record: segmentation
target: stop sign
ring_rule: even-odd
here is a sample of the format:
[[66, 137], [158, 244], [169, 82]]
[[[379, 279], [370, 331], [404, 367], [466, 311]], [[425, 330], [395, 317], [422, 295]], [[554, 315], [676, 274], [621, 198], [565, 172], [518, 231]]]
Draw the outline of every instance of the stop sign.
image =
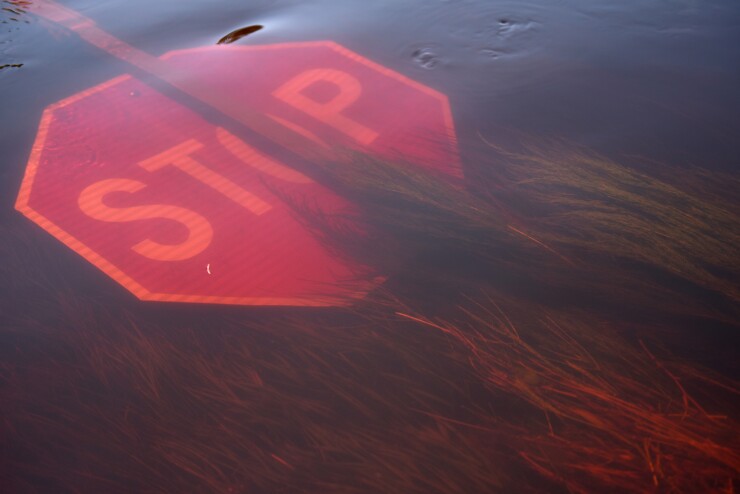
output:
[[[333, 255], [294, 214], [294, 202], [305, 202], [326, 214], [340, 214], [351, 205], [295, 168], [294, 158], [214, 124], [190, 108], [132, 76], [124, 75], [53, 104], [44, 112], [15, 207], [141, 299], [148, 300], [257, 305], [338, 305], [363, 295], [373, 284], [366, 268]], [[445, 96], [329, 41], [245, 47], [221, 46], [172, 52], [160, 58], [174, 74], [187, 74], [185, 86], [224, 100], [234, 109], [261, 113], [286, 134], [298, 134], [323, 148], [352, 147], [454, 176], [461, 176], [449, 107]]]
[[203, 84], [212, 92], [262, 114], [324, 147], [357, 147], [383, 157], [411, 162], [459, 178], [462, 174], [458, 159], [454, 129], [449, 105], [445, 95], [365, 58], [333, 42], [319, 41], [256, 46], [214, 46], [171, 52], [162, 57], [172, 69], [188, 74], [201, 71], [208, 76]]

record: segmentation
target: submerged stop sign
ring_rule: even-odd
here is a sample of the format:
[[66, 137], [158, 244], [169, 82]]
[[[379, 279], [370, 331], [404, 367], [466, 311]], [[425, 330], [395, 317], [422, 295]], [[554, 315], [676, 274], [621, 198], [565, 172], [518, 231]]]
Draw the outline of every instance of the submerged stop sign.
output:
[[[328, 214], [341, 213], [349, 204], [293, 167], [289, 153], [274, 152], [203, 119], [198, 113], [133, 77], [124, 75], [49, 106], [44, 113], [15, 207], [141, 299], [253, 305], [336, 305], [364, 295], [371, 285], [366, 268], [334, 256], [297, 218], [290, 204], [303, 201]], [[455, 176], [461, 175], [448, 103], [444, 96], [329, 41], [248, 47], [222, 46], [172, 52], [160, 58], [168, 68], [191, 79], [186, 86], [215, 95], [237, 108], [263, 115], [285, 133], [297, 134], [323, 148], [351, 147]]]

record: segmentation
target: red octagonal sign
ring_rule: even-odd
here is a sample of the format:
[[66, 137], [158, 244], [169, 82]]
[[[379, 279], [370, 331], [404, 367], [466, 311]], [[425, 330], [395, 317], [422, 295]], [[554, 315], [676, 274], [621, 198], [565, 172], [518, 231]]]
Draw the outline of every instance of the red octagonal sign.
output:
[[[141, 299], [150, 300], [255, 305], [338, 305], [363, 295], [369, 288], [366, 269], [334, 256], [297, 219], [285, 197], [299, 198], [330, 214], [343, 211], [349, 204], [296, 169], [285, 153], [272, 153], [206, 120], [200, 114], [131, 76], [124, 75], [49, 106], [44, 113], [15, 207]], [[454, 176], [461, 176], [447, 97], [331, 42], [311, 42], [247, 47], [221, 46], [172, 52], [159, 58], [173, 73], [188, 74], [190, 86], [220, 97], [236, 107], [263, 115], [285, 133], [298, 134], [321, 147], [354, 147], [382, 156], [396, 158]]]

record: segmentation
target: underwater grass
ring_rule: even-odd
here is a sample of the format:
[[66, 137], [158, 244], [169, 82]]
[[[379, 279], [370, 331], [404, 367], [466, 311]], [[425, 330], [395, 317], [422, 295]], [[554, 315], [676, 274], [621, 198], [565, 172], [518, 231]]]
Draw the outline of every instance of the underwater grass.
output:
[[2, 275], [13, 288], [2, 303], [1, 352], [2, 483], [13, 492], [453, 493], [520, 492], [733, 492], [739, 471], [738, 382], [658, 350], [649, 333], [655, 322], [672, 323], [670, 316], [699, 316], [682, 322], [701, 332], [709, 319], [736, 325], [733, 248], [738, 219], [707, 189], [701, 196], [580, 149], [561, 145], [514, 154], [496, 151], [496, 166], [471, 168], [472, 181], [463, 185], [357, 155], [353, 164], [327, 168], [335, 187], [357, 202], [358, 213], [337, 220], [305, 206], [300, 212], [332, 248], [391, 275], [385, 286], [349, 310], [271, 312], [177, 308], [117, 300], [115, 290], [100, 294], [96, 283], [64, 275], [19, 224], [4, 234]]
[[[532, 314], [529, 307], [517, 316], [503, 311], [493, 299], [462, 305], [460, 321], [436, 321], [399, 311], [399, 316], [448, 335], [468, 349], [470, 361], [486, 384], [493, 390], [516, 396], [541, 412], [539, 424], [518, 424], [512, 420], [492, 420], [491, 433], [493, 437], [507, 436], [507, 442], [539, 473], [559, 482], [572, 492], [601, 492], [608, 489], [624, 492], [642, 492], [654, 488], [666, 492], [730, 492], [740, 467], [740, 431], [735, 417], [707, 412], [686, 389], [690, 383], [688, 376], [657, 358], [642, 341], [635, 347], [624, 341], [602, 322], [588, 317], [548, 313]], [[735, 400], [740, 392], [737, 382], [725, 387]]]
[[[509, 164], [498, 175], [505, 190], [516, 190], [516, 195], [526, 197], [520, 204], [529, 210], [540, 209], [539, 214], [530, 214], [528, 218], [542, 238], [560, 247], [628, 260], [658, 268], [707, 289], [721, 293], [736, 303], [740, 298], [740, 287], [737, 282], [740, 271], [740, 229], [740, 218], [722, 196], [697, 197], [673, 185], [590, 152], [560, 143], [549, 143], [546, 149], [541, 145], [528, 144], [525, 151], [513, 153], [500, 152]], [[740, 187], [740, 181], [726, 176], [727, 182]], [[562, 158], [552, 160], [553, 154]]]
[[729, 492], [739, 467], [737, 408], [718, 401], [707, 406], [697, 403], [686, 389], [714, 386], [737, 397], [738, 384], [692, 367], [692, 373], [620, 338], [609, 323], [584, 315], [536, 310], [498, 294], [483, 295], [457, 307], [458, 316], [434, 320], [420, 315], [399, 299], [376, 300], [371, 308], [319, 318], [280, 317], [265, 321], [222, 320], [216, 325], [205, 320], [165, 328], [159, 323], [78, 300], [58, 305], [60, 326], [25, 325], [15, 331], [18, 361], [2, 363], [4, 440], [14, 448], [4, 451], [4, 480], [18, 492], [46, 492], [51, 485], [63, 492], [542, 492], [646, 491], [658, 488], [668, 492]]
[[546, 300], [550, 294], [558, 305], [582, 299], [585, 307], [601, 304], [620, 310], [669, 313], [722, 319], [729, 324], [737, 325], [740, 270], [740, 218], [722, 196], [711, 196], [706, 190], [701, 198], [648, 175], [578, 147], [552, 141], [544, 147], [526, 143], [523, 151], [511, 152], [495, 149], [486, 166], [473, 167], [466, 188], [411, 166], [399, 166], [358, 155], [330, 167], [333, 186], [359, 205], [355, 220], [369, 226], [369, 239], [340, 228], [333, 229], [332, 220], [309, 208], [303, 215], [326, 240], [327, 245], [392, 272], [420, 263], [426, 268], [415, 270], [419, 277], [446, 271], [445, 281], [461, 276], [467, 284], [478, 279], [485, 285], [494, 283], [505, 289], [527, 287], [527, 295]]

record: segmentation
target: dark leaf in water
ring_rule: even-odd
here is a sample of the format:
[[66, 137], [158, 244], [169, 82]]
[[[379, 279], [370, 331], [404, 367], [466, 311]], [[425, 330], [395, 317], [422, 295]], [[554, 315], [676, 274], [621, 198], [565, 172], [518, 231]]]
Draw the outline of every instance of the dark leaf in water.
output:
[[229, 44], [235, 42], [243, 37], [253, 33], [262, 29], [264, 27], [260, 25], [252, 25], [235, 30], [221, 38], [216, 44]]

